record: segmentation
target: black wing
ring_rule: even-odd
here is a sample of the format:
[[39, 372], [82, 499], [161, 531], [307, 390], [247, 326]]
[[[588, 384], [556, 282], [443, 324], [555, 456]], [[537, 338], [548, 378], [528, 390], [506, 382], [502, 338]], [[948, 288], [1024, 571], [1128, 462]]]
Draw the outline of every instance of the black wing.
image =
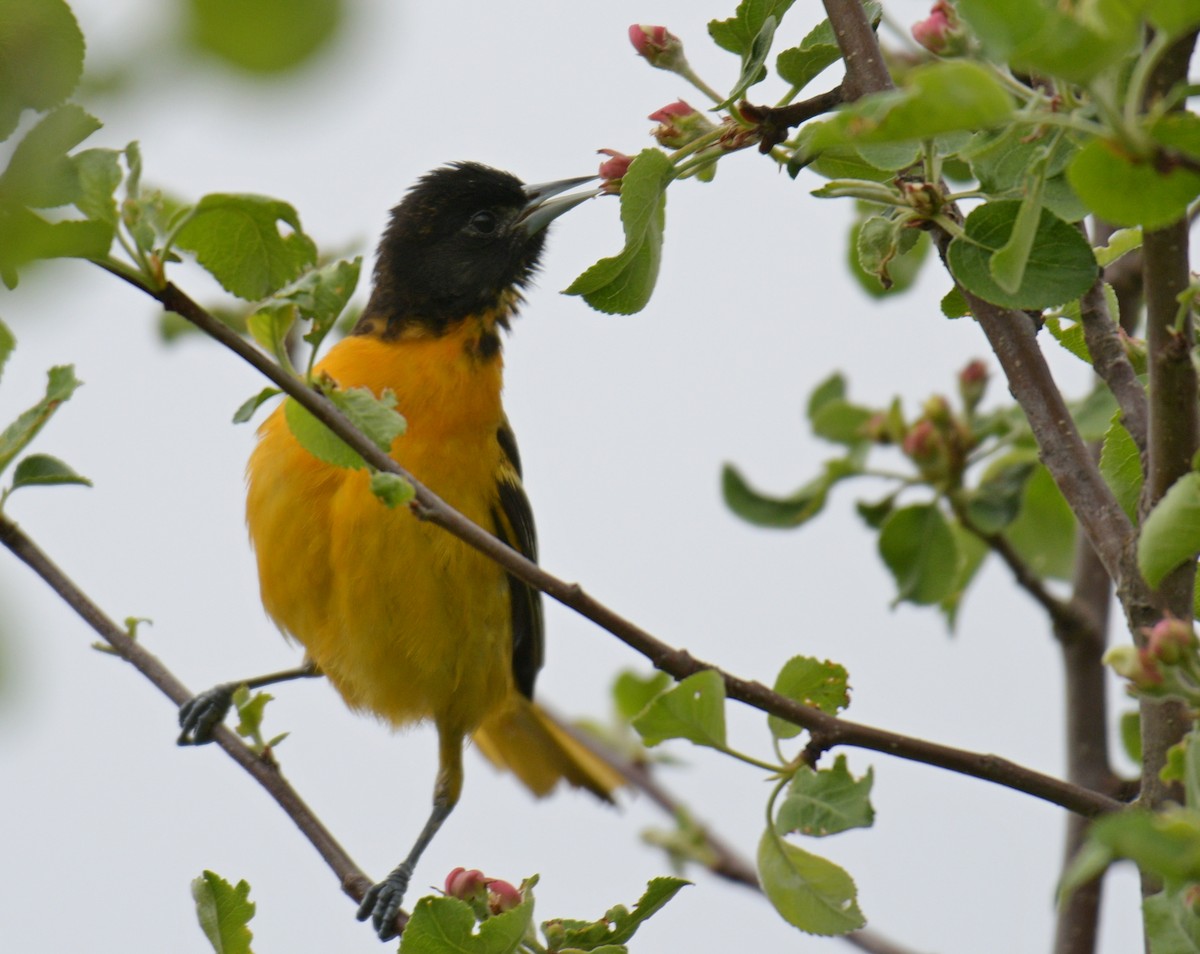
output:
[[[537, 562], [537, 542], [532, 510], [522, 485], [520, 460], [514, 435], [506, 420], [496, 433], [504, 458], [497, 474], [499, 512], [493, 512], [496, 536], [532, 561]], [[532, 699], [535, 680], [544, 660], [544, 628], [541, 593], [509, 574], [508, 579], [510, 589], [513, 675], [518, 691]]]

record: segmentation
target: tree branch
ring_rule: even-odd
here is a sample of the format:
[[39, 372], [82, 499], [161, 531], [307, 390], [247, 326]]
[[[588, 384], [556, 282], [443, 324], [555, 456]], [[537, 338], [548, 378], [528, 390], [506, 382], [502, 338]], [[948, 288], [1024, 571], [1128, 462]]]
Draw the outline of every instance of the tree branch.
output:
[[1148, 415], [1146, 393], [1139, 381], [1121, 342], [1118, 325], [1110, 314], [1103, 290], [1103, 278], [1098, 278], [1081, 300], [1081, 319], [1084, 336], [1095, 372], [1106, 383], [1121, 409], [1122, 422], [1141, 454], [1145, 456], [1147, 445]]
[[756, 124], [759, 130], [759, 152], [765, 154], [786, 139], [791, 128], [817, 116], [830, 111], [845, 101], [841, 85], [831, 90], [808, 99], [781, 107], [758, 106], [745, 101], [739, 104], [739, 109], [745, 119]]
[[859, 0], [822, 0], [845, 63], [845, 77], [841, 85], [847, 103], [866, 95], [895, 88], [884, 60], [878, 41], [865, 10]]
[[[163, 664], [110, 618], [11, 520], [0, 514], [0, 542], [40, 577], [123, 659], [131, 664], [178, 707], [194, 696]], [[356, 864], [283, 776], [275, 763], [254, 753], [228, 728], [219, 725], [213, 735], [216, 744], [268, 792], [316, 849], [338, 878], [343, 892], [357, 902], [361, 901], [372, 882]]]
[[371, 467], [401, 476], [412, 484], [416, 496], [410, 507], [417, 516], [444, 529], [499, 564], [517, 578], [538, 589], [600, 626], [651, 661], [655, 667], [679, 679], [707, 670], [716, 671], [724, 681], [728, 696], [809, 730], [814, 737], [810, 749], [816, 756], [837, 744], [865, 748], [954, 771], [1027, 793], [1089, 817], [1120, 809], [1123, 803], [1106, 795], [1091, 792], [991, 755], [974, 753], [847, 721], [800, 704], [758, 683], [744, 680], [664, 643], [585, 592], [578, 584], [565, 582], [541, 568], [450, 507], [362, 434], [322, 395], [282, 370], [273, 361], [170, 283], [158, 290], [148, 286], [137, 276], [100, 262], [96, 263], [157, 299], [164, 307], [184, 317], [254, 366], [356, 451]]

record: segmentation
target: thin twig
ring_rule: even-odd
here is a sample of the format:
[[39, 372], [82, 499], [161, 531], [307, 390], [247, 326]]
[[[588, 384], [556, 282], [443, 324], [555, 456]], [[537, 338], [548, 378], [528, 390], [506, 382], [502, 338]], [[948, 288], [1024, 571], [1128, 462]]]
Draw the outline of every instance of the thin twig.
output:
[[738, 107], [744, 118], [757, 125], [759, 132], [759, 152], [765, 154], [787, 138], [790, 129], [818, 115], [828, 112], [845, 102], [841, 85], [831, 90], [808, 99], [781, 107], [759, 106], [743, 101]]
[[[109, 617], [13, 522], [0, 513], [0, 542], [39, 576], [123, 659], [130, 663], [178, 707], [194, 696], [160, 660], [143, 647]], [[294, 822], [337, 876], [343, 892], [359, 903], [372, 883], [287, 781], [273, 762], [257, 755], [229, 729], [222, 726], [215, 730], [213, 736], [215, 743], [264, 788]]]
[[566, 582], [544, 570], [446, 504], [361, 433], [326, 398], [286, 372], [172, 284], [156, 290], [122, 269], [108, 269], [146, 292], [248, 361], [362, 456], [371, 467], [406, 478], [414, 488], [413, 514], [442, 528], [501, 565], [515, 577], [536, 588], [605, 629], [651, 661], [654, 666], [678, 679], [711, 669], [722, 677], [729, 697], [807, 729], [814, 735], [810, 749], [814, 755], [840, 745], [866, 748], [951, 770], [1017, 790], [1090, 817], [1120, 809], [1123, 803], [1104, 794], [1088, 791], [989, 754], [970, 752], [844, 720], [796, 702], [756, 682], [744, 680], [666, 644], [586, 593], [579, 584]]
[[1082, 329], [1095, 372], [1106, 383], [1121, 409], [1122, 422], [1141, 454], [1145, 456], [1147, 444], [1148, 415], [1146, 394], [1122, 345], [1117, 323], [1110, 314], [1103, 288], [1103, 279], [1099, 278], [1082, 297], [1080, 304]]

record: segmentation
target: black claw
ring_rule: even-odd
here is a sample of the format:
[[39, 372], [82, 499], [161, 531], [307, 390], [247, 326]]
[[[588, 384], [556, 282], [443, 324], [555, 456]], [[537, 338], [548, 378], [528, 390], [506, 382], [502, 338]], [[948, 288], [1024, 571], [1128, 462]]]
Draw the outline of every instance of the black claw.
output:
[[180, 745], [202, 745], [212, 741], [215, 728], [224, 720], [231, 706], [234, 687], [227, 685], [222, 685], [201, 693], [184, 703], [179, 712], [179, 723], [182, 731], [176, 742]]
[[393, 871], [382, 881], [372, 886], [366, 893], [356, 915], [359, 921], [370, 919], [380, 941], [388, 941], [398, 936], [396, 922], [412, 872], [403, 864]]

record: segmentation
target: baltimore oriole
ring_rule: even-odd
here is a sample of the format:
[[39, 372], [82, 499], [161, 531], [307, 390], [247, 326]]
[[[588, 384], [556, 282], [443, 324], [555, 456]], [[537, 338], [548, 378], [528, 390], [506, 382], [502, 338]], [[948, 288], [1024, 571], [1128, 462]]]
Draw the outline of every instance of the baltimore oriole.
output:
[[[556, 725], [532, 700], [534, 681], [544, 659], [541, 595], [454, 537], [405, 511], [384, 508], [368, 490], [369, 473], [326, 465], [303, 449], [288, 429], [281, 405], [263, 424], [248, 466], [247, 520], [256, 555], [264, 607], [281, 629], [306, 647], [306, 668], [249, 682], [252, 686], [301, 675], [326, 675], [352, 708], [372, 712], [396, 726], [431, 719], [439, 733], [439, 766], [431, 814], [406, 860], [367, 893], [357, 916], [371, 919], [382, 940], [394, 936], [396, 916], [417, 859], [460, 798], [463, 740], [470, 735], [489, 759], [511, 770], [537, 795], [547, 794], [561, 777], [608, 800], [621, 780], [617, 773]], [[372, 294], [357, 326], [316, 367], [343, 387], [391, 388], [409, 427], [390, 449], [393, 457], [452, 506], [527, 556], [537, 559], [533, 517], [522, 483], [516, 443], [502, 407], [501, 331], [507, 330], [542, 252], [547, 224], [594, 193], [562, 196], [587, 178], [527, 186], [512, 175], [474, 163], [457, 163], [424, 175], [395, 209], [379, 247]], [[229, 683], [181, 711], [182, 742], [203, 742], [228, 708]]]

